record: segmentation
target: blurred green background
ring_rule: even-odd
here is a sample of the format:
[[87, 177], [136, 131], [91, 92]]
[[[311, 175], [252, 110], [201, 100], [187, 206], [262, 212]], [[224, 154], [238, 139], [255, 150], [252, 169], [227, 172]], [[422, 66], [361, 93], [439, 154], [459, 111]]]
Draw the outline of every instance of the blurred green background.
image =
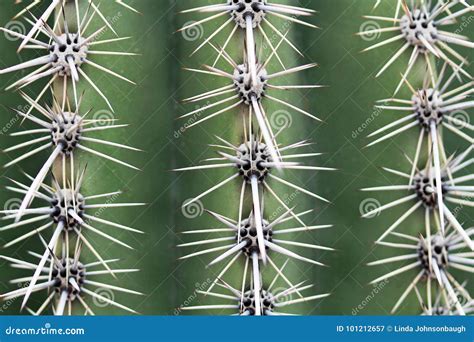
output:
[[[187, 219], [181, 209], [182, 203], [225, 178], [230, 173], [220, 170], [181, 174], [170, 172], [173, 168], [194, 165], [203, 159], [216, 156], [207, 144], [216, 143], [215, 134], [237, 143], [241, 134], [239, 112], [227, 113], [181, 134], [185, 120], [175, 120], [179, 116], [196, 108], [192, 105], [183, 105], [179, 100], [220, 87], [222, 79], [183, 71], [184, 67], [196, 68], [214, 61], [216, 53], [207, 47], [192, 57], [188, 57], [199, 43], [227, 19], [223, 18], [201, 25], [196, 37], [174, 32], [187, 23], [205, 17], [197, 14], [178, 14], [180, 10], [216, 2], [210, 1], [172, 1], [137, 0], [128, 2], [144, 14], [137, 15], [109, 1], [102, 1], [101, 10], [114, 20], [114, 27], [119, 35], [134, 37], [102, 49], [140, 53], [135, 57], [99, 57], [96, 61], [137, 82], [136, 87], [89, 68], [85, 69], [111, 100], [116, 113], [109, 113], [105, 104], [92, 90], [88, 90], [83, 110], [92, 109], [93, 115], [111, 115], [131, 127], [101, 135], [108, 139], [142, 148], [144, 153], [132, 153], [111, 148], [100, 149], [143, 169], [140, 173], [91, 157], [80, 157], [83, 165], [86, 159], [90, 168], [83, 193], [91, 194], [123, 190], [120, 202], [136, 201], [149, 203], [144, 208], [108, 209], [105, 215], [108, 219], [146, 231], [144, 236], [99, 227], [137, 248], [132, 252], [89, 234], [105, 258], [121, 257], [120, 268], [140, 268], [141, 272], [121, 275], [117, 281], [104, 277], [98, 280], [137, 290], [147, 294], [142, 297], [115, 293], [115, 300], [147, 315], [165, 315], [182, 314], [177, 308], [183, 305], [222, 303], [196, 295], [196, 290], [218, 274], [222, 266], [204, 268], [213, 255], [178, 261], [179, 257], [194, 250], [176, 248], [176, 244], [193, 241], [179, 233], [184, 230], [217, 227], [218, 223], [205, 213]], [[382, 204], [400, 197], [400, 193], [386, 194], [361, 193], [360, 188], [379, 185], [400, 184], [400, 179], [380, 170], [384, 166], [408, 172], [409, 166], [402, 154], [413, 155], [418, 135], [415, 129], [370, 149], [362, 148], [369, 142], [366, 135], [392, 121], [396, 114], [386, 111], [378, 112], [373, 107], [374, 101], [391, 96], [410, 56], [407, 52], [380, 78], [373, 77], [400, 46], [393, 44], [364, 54], [359, 51], [380, 40], [366, 41], [354, 35], [369, 21], [361, 16], [372, 13], [392, 17], [396, 1], [385, 1], [374, 13], [372, 0], [301, 0], [298, 5], [319, 11], [308, 20], [321, 29], [292, 25], [289, 37], [305, 55], [303, 59], [283, 44], [281, 50], [282, 60], [290, 67], [317, 61], [319, 67], [282, 80], [281, 84], [323, 84], [329, 86], [322, 89], [272, 93], [324, 119], [321, 124], [292, 111], [292, 125], [281, 137], [285, 145], [310, 137], [316, 144], [308, 149], [326, 154], [311, 160], [311, 164], [339, 168], [336, 172], [289, 171], [284, 177], [332, 201], [329, 206], [300, 194], [294, 200], [297, 210], [316, 209], [307, 219], [307, 224], [334, 224], [333, 229], [294, 235], [296, 241], [319, 243], [335, 248], [336, 252], [298, 251], [331, 267], [321, 267], [290, 261], [284, 273], [295, 283], [307, 280], [315, 285], [314, 293], [331, 293], [331, 297], [295, 307], [293, 312], [315, 315], [384, 315], [388, 312], [414, 276], [414, 271], [398, 276], [375, 293], [369, 282], [399, 265], [368, 267], [367, 262], [395, 254], [392, 250], [375, 246], [373, 241], [411, 205], [399, 206], [371, 219], [361, 219], [360, 207], [372, 198]], [[20, 141], [7, 135], [19, 129], [19, 122], [10, 108], [20, 108], [25, 105], [17, 93], [1, 92], [0, 100], [1, 149]], [[204, 208], [236, 218], [239, 184], [235, 183], [203, 199]], [[2, 171], [0, 203], [5, 203], [16, 196], [4, 190], [8, 177], [24, 181], [21, 171], [34, 172], [47, 155], [40, 154], [17, 166]], [[15, 53], [20, 42], [0, 36], [0, 69], [34, 57], [34, 51]], [[14, 289], [9, 280], [26, 274], [0, 261], [0, 294]], [[37, 251], [41, 246], [36, 237], [21, 245], [0, 251], [6, 255], [27, 259], [27, 250]], [[20, 7], [7, 0], [3, 0], [0, 6], [0, 23], [6, 27]], [[415, 234], [421, 230], [422, 216], [420, 212], [405, 223], [401, 230]], [[448, 154], [467, 147], [451, 134], [445, 137]], [[412, 294], [399, 313], [418, 314], [421, 308]], [[236, 265], [226, 281], [238, 287], [242, 266]], [[229, 52], [235, 60], [242, 60], [237, 38], [230, 43]], [[1, 89], [21, 76], [17, 73], [0, 76]], [[464, 209], [458, 219], [471, 226], [473, 209]], [[121, 310], [108, 306], [94, 310], [100, 314], [125, 314]], [[1, 314], [18, 314], [20, 302], [16, 300]], [[0, 234], [2, 244], [18, 236], [16, 232]], [[274, 186], [283, 197], [292, 197], [292, 189]], [[0, 163], [4, 164], [18, 155], [1, 153]], [[31, 307], [38, 307], [42, 298], [39, 293], [31, 298]], [[32, 95], [39, 92], [42, 82], [38, 82], [27, 90]], [[214, 39], [222, 45], [230, 30], [224, 31]], [[266, 103], [267, 113], [272, 114], [283, 108]], [[465, 274], [454, 273], [461, 280], [473, 280]], [[473, 57], [473, 53], [459, 48], [462, 55]], [[282, 21], [274, 20], [276, 27], [287, 27]], [[272, 271], [265, 271], [265, 278], [272, 278]], [[275, 257], [280, 266], [286, 259]], [[279, 70], [275, 60], [270, 69]], [[275, 203], [269, 201], [268, 207], [276, 209]], [[214, 311], [193, 313], [220, 314]], [[404, 89], [403, 97], [410, 96]]]

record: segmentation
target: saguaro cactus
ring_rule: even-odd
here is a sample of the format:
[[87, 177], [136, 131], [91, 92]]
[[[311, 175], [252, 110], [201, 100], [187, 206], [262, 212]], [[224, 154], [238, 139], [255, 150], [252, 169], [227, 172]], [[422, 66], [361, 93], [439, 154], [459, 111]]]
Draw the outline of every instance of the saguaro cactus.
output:
[[[85, 80], [105, 101], [109, 108], [113, 110], [108, 99], [92, 79], [97, 72], [104, 72], [131, 83], [128, 79], [93, 61], [95, 55], [104, 55], [118, 58], [134, 54], [107, 50], [95, 50], [96, 45], [109, 45], [124, 39], [119, 37], [108, 39], [101, 38], [107, 28], [115, 32], [99, 8], [91, 1], [52, 1], [38, 18], [28, 12], [40, 2], [35, 1], [20, 13], [32, 27], [26, 35], [2, 27], [4, 32], [21, 39], [19, 50], [24, 48], [37, 49], [43, 56], [0, 70], [0, 75], [33, 67], [39, 67], [12, 84], [8, 89], [24, 89], [34, 82], [49, 79], [37, 97], [33, 99], [22, 90], [21, 95], [28, 105], [27, 110], [16, 110], [17, 115], [37, 125], [37, 128], [20, 131], [11, 135], [28, 137], [44, 135], [8, 148], [6, 153], [41, 143], [42, 145], [11, 161], [8, 167], [48, 149], [53, 150], [38, 172], [34, 176], [27, 175], [30, 185], [14, 180], [9, 189], [24, 196], [19, 208], [3, 210], [4, 217], [15, 221], [0, 229], [4, 231], [33, 224], [38, 226], [5, 245], [9, 247], [32, 237], [37, 238], [44, 251], [30, 254], [39, 261], [29, 262], [6, 256], [1, 257], [12, 262], [12, 266], [34, 271], [32, 276], [12, 281], [26, 283], [23, 288], [1, 295], [4, 300], [23, 296], [22, 309], [28, 304], [31, 294], [45, 289], [51, 293], [38, 309], [27, 309], [33, 314], [41, 314], [51, 307], [55, 315], [80, 313], [94, 314], [93, 305], [88, 304], [84, 297], [88, 296], [131, 312], [135, 311], [90, 289], [91, 286], [110, 290], [135, 294], [140, 294], [122, 287], [91, 281], [89, 276], [107, 273], [115, 277], [115, 273], [132, 272], [137, 270], [114, 269], [108, 265], [117, 260], [106, 260], [101, 256], [100, 249], [91, 242], [90, 233], [126, 248], [132, 247], [95, 226], [99, 224], [136, 233], [142, 233], [130, 227], [101, 218], [100, 212], [108, 208], [117, 208], [144, 205], [140, 203], [115, 203], [120, 191], [91, 194], [84, 193], [83, 188], [91, 179], [91, 175], [84, 169], [88, 157], [93, 155], [135, 169], [131, 165], [87, 146], [91, 144], [101, 144], [134, 151], [139, 151], [126, 145], [88, 136], [93, 132], [126, 127], [122, 125], [97, 126], [101, 119], [87, 117], [91, 110], [84, 112], [80, 106], [89, 92], [78, 93], [79, 86]], [[93, 29], [95, 16], [106, 22], [100, 29]], [[45, 206], [33, 207], [38, 200], [46, 201]], [[53, 235], [45, 241], [42, 236], [50, 231]], [[52, 187], [47, 179], [48, 174], [52, 175]], [[89, 270], [101, 266], [104, 270]], [[49, 27], [47, 19], [55, 23]], [[83, 158], [80, 152], [88, 152]], [[105, 202], [100, 204], [93, 204], [97, 201]], [[128, 7], [120, 1], [115, 2]], [[52, 20], [53, 12], [57, 17]], [[53, 96], [48, 100], [49, 92]], [[85, 261], [93, 258], [93, 262]]]
[[[432, 315], [443, 314], [464, 314], [471, 311], [470, 304], [465, 307], [464, 299], [471, 299], [465, 282], [457, 280], [450, 272], [452, 268], [472, 273], [474, 243], [471, 238], [472, 229], [463, 227], [456, 216], [463, 206], [474, 206], [471, 200], [473, 187], [464, 184], [474, 178], [472, 174], [461, 175], [473, 161], [471, 157], [473, 138], [467, 133], [473, 129], [464, 115], [462, 120], [459, 112], [474, 107], [474, 102], [467, 99], [473, 91], [472, 78], [464, 68], [468, 60], [451, 48], [452, 44], [473, 48], [474, 44], [468, 38], [454, 32], [443, 30], [445, 26], [454, 24], [458, 18], [474, 9], [464, 1], [444, 1], [424, 2], [411, 1], [410, 5], [401, 0], [397, 6], [396, 18], [373, 16], [367, 16], [371, 19], [393, 22], [393, 27], [371, 29], [358, 33], [363, 36], [373, 33], [394, 32], [395, 36], [373, 45], [365, 50], [373, 49], [395, 41], [405, 41], [403, 45], [376, 76], [381, 75], [395, 60], [409, 49], [413, 49], [407, 69], [402, 74], [402, 78], [391, 99], [380, 100], [379, 109], [409, 113], [374, 132], [369, 137], [385, 134], [368, 145], [375, 145], [415, 127], [420, 131], [414, 158], [407, 156], [410, 166], [408, 171], [385, 169], [405, 179], [405, 184], [382, 186], [362, 190], [367, 191], [406, 191], [405, 195], [399, 199], [378, 207], [364, 214], [363, 217], [368, 217], [404, 203], [412, 203], [410, 209], [403, 213], [377, 240], [378, 245], [412, 250], [412, 252], [369, 263], [375, 265], [409, 261], [410, 263], [373, 280], [377, 282], [414, 269], [417, 274], [393, 307], [392, 312], [396, 312], [412, 291], [416, 292], [424, 314]], [[443, 139], [445, 129], [469, 144], [462, 153], [449, 155]], [[419, 229], [420, 236], [412, 236], [403, 231], [407, 218], [412, 215], [422, 215], [425, 224]], [[415, 84], [409, 78], [419, 57], [425, 62], [421, 69], [425, 76], [421, 85]], [[410, 99], [395, 98], [404, 83], [412, 94]], [[421, 288], [426, 288], [426, 299], [420, 295]], [[426, 157], [421, 152], [423, 145], [427, 147]], [[453, 88], [456, 78], [461, 84]], [[384, 132], [402, 125], [388, 134]], [[443, 62], [440, 68], [436, 60]], [[447, 204], [453, 204], [456, 208], [450, 208]], [[447, 54], [454, 56], [456, 63]], [[397, 15], [402, 7], [401, 16]], [[452, 69], [451, 75], [447, 69]]]
[[[277, 254], [318, 265], [323, 264], [286, 248], [291, 245], [295, 248], [331, 250], [327, 247], [292, 240], [290, 234], [288, 239], [280, 239], [278, 235], [329, 228], [328, 225], [308, 226], [301, 217], [312, 212], [298, 212], [283, 200], [274, 187], [278, 184], [315, 199], [327, 202], [324, 198], [277, 175], [292, 170], [329, 171], [334, 169], [324, 167], [308, 166], [302, 163], [303, 159], [315, 157], [318, 153], [299, 150], [312, 144], [307, 140], [294, 141], [286, 146], [279, 142], [288, 130], [287, 125], [283, 125], [274, 132], [267, 102], [295, 113], [317, 120], [318, 118], [303, 108], [279, 98], [278, 91], [317, 88], [321, 86], [315, 85], [277, 84], [278, 79], [315, 67], [314, 63], [288, 68], [280, 55], [283, 42], [301, 56], [300, 50], [290, 41], [287, 27], [283, 32], [273, 24], [271, 18], [283, 19], [284, 22], [316, 27], [298, 18], [313, 14], [314, 10], [283, 4], [277, 4], [264, 1], [234, 1], [182, 11], [186, 13], [212, 13], [208, 18], [185, 24], [181, 31], [186, 31], [227, 15], [227, 20], [204, 38], [192, 55], [207, 46], [216, 53], [213, 64], [200, 69], [189, 70], [229, 80], [227, 85], [186, 99], [185, 102], [195, 103], [208, 99], [214, 101], [181, 116], [186, 119], [213, 109], [212, 113], [192, 122], [187, 128], [200, 125], [210, 119], [228, 113], [229, 122], [236, 127], [236, 136], [230, 140], [218, 135], [212, 146], [218, 147], [217, 158], [206, 159], [212, 164], [177, 169], [177, 171], [194, 171], [226, 168], [235, 170], [233, 174], [183, 204], [184, 208], [191, 206], [228, 184], [238, 180], [240, 185], [236, 188], [232, 184], [228, 201], [235, 208], [222, 214], [207, 211], [226, 227], [221, 229], [188, 230], [185, 234], [212, 234], [210, 239], [181, 244], [181, 247], [201, 246], [218, 242], [233, 241], [230, 245], [205, 249], [186, 255], [183, 259], [223, 251], [220, 255], [210, 262], [210, 266], [231, 258], [203, 294], [233, 300], [234, 304], [189, 306], [182, 308], [189, 310], [200, 309], [232, 309], [234, 314], [247, 315], [263, 315], [286, 314], [277, 310], [281, 306], [323, 298], [329, 294], [304, 297], [300, 292], [310, 287], [302, 283], [294, 284], [283, 274], [286, 264], [280, 269], [272, 259]], [[231, 272], [242, 274], [238, 289], [225, 280]], [[280, 276], [288, 286], [280, 292], [271, 292], [275, 282]], [[219, 34], [227, 26], [233, 26], [231, 32], [222, 44], [217, 43]], [[284, 212], [271, 219], [272, 207], [266, 203], [273, 200]], [[299, 227], [277, 230], [278, 225], [290, 221], [298, 222]], [[271, 269], [278, 276], [268, 285], [264, 274]], [[217, 286], [231, 292], [232, 296], [210, 291]], [[278, 304], [281, 296], [294, 294], [300, 298], [285, 300]], [[230, 101], [234, 102], [221, 110], [214, 108]], [[215, 238], [228, 230], [231, 236]], [[237, 120], [230, 117], [232, 112], [238, 112]], [[225, 68], [216, 65], [221, 60], [226, 64]], [[227, 94], [228, 98], [219, 101], [219, 96]], [[268, 71], [277, 66], [282, 68], [275, 72]]]

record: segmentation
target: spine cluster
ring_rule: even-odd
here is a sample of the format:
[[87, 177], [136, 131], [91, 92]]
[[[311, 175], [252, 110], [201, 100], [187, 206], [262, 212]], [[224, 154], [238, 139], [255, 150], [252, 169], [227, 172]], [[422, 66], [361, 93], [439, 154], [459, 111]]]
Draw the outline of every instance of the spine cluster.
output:
[[[22, 198], [18, 206], [7, 207], [1, 212], [10, 223], [0, 228], [0, 232], [13, 231], [19, 235], [5, 246], [12, 256], [24, 254], [25, 259], [1, 255], [12, 267], [24, 269], [28, 276], [10, 281], [18, 286], [16, 290], [0, 295], [1, 300], [9, 301], [22, 297], [21, 307], [34, 315], [55, 313], [55, 315], [94, 314], [95, 306], [112, 305], [130, 312], [135, 311], [115, 301], [110, 292], [114, 291], [139, 295], [140, 293], [121, 287], [95, 281], [93, 277], [107, 274], [116, 278], [118, 274], [139, 271], [134, 269], [121, 269], [112, 266], [119, 260], [103, 258], [104, 242], [121, 245], [125, 248], [133, 248], [105, 231], [100, 227], [136, 233], [142, 233], [130, 227], [101, 218], [104, 209], [137, 206], [142, 203], [116, 203], [120, 192], [113, 188], [110, 193], [85, 193], [84, 188], [92, 180], [93, 172], [89, 174], [84, 163], [89, 158], [100, 158], [104, 161], [135, 169], [135, 167], [100, 151], [101, 144], [121, 150], [138, 150], [129, 146], [93, 136], [103, 131], [120, 129], [127, 125], [117, 125], [112, 117], [105, 119], [92, 115], [91, 108], [82, 109], [81, 104], [92, 92], [97, 92], [113, 113], [113, 106], [94, 79], [103, 72], [130, 83], [127, 78], [94, 61], [94, 55], [106, 55], [113, 59], [134, 55], [126, 52], [110, 50], [114, 43], [122, 40], [94, 1], [80, 0], [68, 1], [44, 0], [47, 4], [45, 11], [36, 15], [31, 13], [41, 1], [34, 1], [18, 13], [30, 27], [29, 32], [19, 32], [0, 27], [5, 34], [20, 40], [19, 50], [32, 49], [37, 57], [0, 70], [0, 75], [22, 71], [26, 72], [6, 89], [18, 91], [27, 105], [14, 112], [22, 121], [21, 129], [10, 136], [22, 137], [25, 141], [4, 150], [11, 159], [6, 167], [21, 167], [21, 161], [34, 156], [45, 161], [36, 167], [33, 174], [25, 174], [23, 180], [10, 179], [11, 184], [6, 188]], [[28, 239], [38, 240], [38, 251], [23, 252], [20, 244]], [[49, 294], [39, 307], [30, 307], [30, 298], [37, 292]], [[35, 96], [28, 95], [29, 85], [42, 82], [42, 90]], [[117, 0], [117, 5], [136, 11], [121, 1]], [[107, 31], [114, 34], [114, 38], [106, 38]], [[91, 29], [98, 23], [103, 24], [101, 28]], [[79, 88], [91, 89], [80, 93]], [[27, 253], [32, 261], [26, 261]], [[97, 103], [96, 110], [103, 104]], [[81, 166], [77, 156], [81, 156]]]
[[[309, 226], [304, 221], [313, 211], [298, 211], [284, 202], [275, 185], [286, 187], [303, 196], [327, 203], [326, 199], [286, 179], [289, 170], [310, 171], [329, 171], [334, 169], [304, 164], [304, 160], [320, 155], [306, 149], [312, 144], [307, 140], [295, 141], [286, 146], [279, 142], [288, 130], [287, 124], [275, 131], [270, 123], [271, 119], [267, 110], [269, 102], [289, 112], [318, 121], [317, 117], [296, 105], [279, 98], [283, 91], [318, 88], [318, 85], [284, 84], [286, 76], [316, 67], [313, 63], [295, 67], [286, 65], [281, 55], [283, 45], [302, 55], [301, 51], [290, 40], [287, 29], [294, 23], [316, 28], [300, 18], [312, 15], [314, 10], [262, 0], [233, 0], [183, 11], [185, 13], [209, 13], [209, 17], [196, 21], [189, 22], [180, 30], [185, 32], [211, 21], [222, 20], [223, 24], [202, 40], [193, 53], [205, 48], [216, 53], [213, 65], [204, 65], [203, 69], [187, 69], [192, 71], [222, 80], [226, 85], [185, 99], [186, 103], [200, 103], [207, 99], [207, 104], [182, 116], [186, 118], [200, 113], [201, 118], [187, 127], [191, 128], [219, 116], [227, 116], [229, 123], [234, 124], [233, 114], [238, 113], [242, 131], [238, 140], [232, 141], [218, 135], [211, 146], [216, 149], [216, 156], [207, 160], [207, 164], [182, 168], [175, 171], [202, 171], [219, 168], [231, 170], [232, 175], [219, 181], [213, 186], [185, 203], [184, 207], [190, 206], [210, 195], [222, 187], [233, 187], [238, 190], [232, 198], [226, 198], [226, 202], [235, 203], [235, 215], [231, 212], [222, 213], [206, 210], [222, 228], [214, 228], [185, 231], [188, 236], [200, 235], [212, 237], [181, 244], [183, 248], [193, 248], [195, 252], [185, 255], [180, 259], [195, 258], [210, 254], [215, 254], [209, 266], [224, 264], [206, 291], [198, 291], [208, 297], [220, 298], [225, 304], [189, 306], [183, 310], [217, 310], [235, 315], [283, 315], [289, 313], [284, 308], [290, 305], [324, 298], [329, 294], [304, 295], [303, 291], [310, 289], [313, 285], [294, 283], [285, 275], [288, 261], [279, 267], [274, 259], [278, 255], [319, 266], [323, 264], [303, 254], [313, 250], [332, 250], [326, 246], [292, 239], [301, 234], [332, 227], [328, 225]], [[276, 201], [283, 211], [280, 215], [272, 217], [269, 201]], [[229, 281], [231, 270], [242, 275], [237, 285]], [[272, 22], [276, 19], [289, 23], [283, 32]], [[241, 53], [235, 56], [228, 52], [231, 47], [243, 47]], [[227, 28], [231, 33], [220, 42], [215, 43]], [[271, 282], [264, 274], [276, 274]], [[224, 245], [210, 248], [206, 246], [217, 243]], [[284, 227], [289, 223], [294, 225], [290, 228]], [[278, 281], [283, 284], [278, 290]]]
[[[413, 155], [405, 154], [408, 164], [405, 170], [384, 169], [402, 179], [397, 185], [386, 185], [363, 189], [365, 191], [390, 192], [403, 192], [403, 197], [364, 213], [363, 217], [369, 218], [393, 207], [409, 203], [409, 208], [382, 233], [376, 244], [399, 250], [396, 256], [372, 262], [368, 265], [385, 265], [400, 264], [397, 268], [373, 281], [374, 283], [412, 271], [414, 276], [393, 307], [392, 314], [402, 309], [405, 301], [410, 295], [418, 300], [424, 315], [463, 315], [473, 311], [472, 300], [465, 280], [454, 276], [452, 271], [462, 271], [469, 276], [474, 272], [474, 243], [471, 238], [474, 232], [459, 219], [462, 208], [474, 206], [474, 187], [472, 183], [474, 175], [467, 170], [473, 163], [472, 152], [474, 140], [471, 133], [474, 128], [470, 123], [468, 111], [474, 107], [472, 99], [474, 81], [466, 69], [469, 61], [455, 50], [457, 46], [474, 48], [474, 44], [465, 35], [451, 31], [451, 27], [459, 27], [465, 14], [473, 12], [474, 8], [465, 1], [411, 1], [409, 5], [403, 0], [397, 2], [396, 17], [366, 16], [377, 23], [386, 23], [387, 27], [377, 25], [359, 33], [363, 38], [372, 35], [393, 34], [394, 36], [370, 46], [366, 50], [376, 49], [394, 42], [402, 43], [402, 47], [384, 64], [377, 77], [390, 67], [404, 54], [409, 53], [410, 57], [408, 64], [392, 97], [378, 102], [376, 106], [394, 115], [394, 121], [370, 134], [372, 141], [368, 146], [376, 145], [405, 134], [409, 131], [415, 131], [418, 138]], [[445, 141], [449, 134], [464, 148], [456, 153], [450, 152]], [[417, 217], [418, 226], [414, 231], [408, 219], [413, 216]], [[401, 95], [403, 89], [409, 96]]]

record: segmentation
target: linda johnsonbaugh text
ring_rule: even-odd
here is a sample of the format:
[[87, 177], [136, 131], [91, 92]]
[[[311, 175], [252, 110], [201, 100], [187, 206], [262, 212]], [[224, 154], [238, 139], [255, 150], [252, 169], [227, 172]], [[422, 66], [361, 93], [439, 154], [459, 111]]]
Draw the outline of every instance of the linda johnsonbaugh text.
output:
[[433, 333], [431, 332], [440, 333], [456, 333], [460, 334], [466, 332], [466, 327], [462, 325], [460, 326], [434, 326], [420, 325], [412, 326], [408, 325], [404, 326], [399, 326], [395, 325], [393, 328], [393, 332], [406, 333], [404, 332], [413, 333], [411, 332], [418, 333], [428, 333], [426, 332]]

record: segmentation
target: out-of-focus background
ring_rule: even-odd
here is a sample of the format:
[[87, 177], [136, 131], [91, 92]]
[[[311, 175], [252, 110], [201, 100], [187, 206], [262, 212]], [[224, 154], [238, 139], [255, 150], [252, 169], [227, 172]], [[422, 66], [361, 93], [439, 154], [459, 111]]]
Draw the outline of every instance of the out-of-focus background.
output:
[[[215, 134], [237, 143], [241, 130], [238, 110], [221, 116], [182, 133], [186, 120], [175, 120], [179, 116], [196, 108], [182, 103], [181, 99], [217, 88], [222, 81], [214, 77], [185, 71], [184, 67], [195, 68], [214, 62], [217, 53], [208, 46], [190, 58], [190, 53], [227, 19], [223, 18], [197, 26], [195, 31], [175, 32], [185, 24], [206, 17], [197, 13], [179, 14], [183, 9], [216, 3], [210, 0], [174, 1], [135, 0], [128, 2], [144, 14], [137, 15], [109, 1], [102, 1], [102, 7], [119, 35], [134, 37], [111, 45], [110, 49], [139, 53], [136, 57], [101, 57], [96, 60], [138, 83], [136, 87], [92, 69], [86, 69], [115, 106], [115, 113], [110, 112], [93, 90], [88, 88], [84, 106], [96, 117], [115, 118], [131, 126], [120, 131], [104, 133], [109, 139], [141, 148], [143, 153], [123, 151], [113, 148], [100, 149], [143, 169], [140, 173], [90, 157], [84, 191], [90, 194], [123, 190], [120, 202], [140, 201], [148, 204], [142, 208], [108, 209], [103, 217], [143, 230], [144, 235], [107, 230], [137, 249], [130, 251], [98, 237], [92, 237], [105, 258], [121, 258], [121, 268], [139, 268], [142, 272], [122, 274], [114, 281], [104, 276], [100, 280], [144, 292], [142, 297], [116, 293], [102, 293], [144, 314], [153, 315], [189, 314], [179, 307], [223, 302], [200, 295], [196, 292], [217, 276], [223, 265], [205, 268], [212, 256], [202, 256], [182, 261], [177, 259], [194, 249], [177, 249], [176, 244], [194, 241], [180, 233], [184, 230], [218, 227], [218, 223], [201, 209], [205, 208], [236, 218], [239, 187], [237, 182], [203, 199], [195, 213], [181, 209], [183, 202], [223, 180], [229, 173], [220, 169], [183, 174], [171, 172], [173, 168], [194, 165], [203, 159], [217, 156], [207, 144], [216, 143]], [[382, 166], [409, 172], [410, 166], [402, 154], [414, 155], [418, 131], [412, 130], [371, 148], [363, 148], [370, 140], [365, 136], [395, 119], [397, 113], [373, 109], [374, 102], [391, 96], [408, 61], [409, 53], [404, 54], [378, 79], [375, 74], [399, 48], [397, 42], [364, 54], [360, 51], [384, 38], [376, 34], [363, 40], [354, 33], [378, 25], [362, 15], [394, 16], [396, 0], [386, 0], [374, 11], [375, 0], [353, 0], [285, 1], [278, 2], [312, 8], [318, 11], [315, 16], [304, 19], [321, 27], [316, 29], [275, 20], [275, 26], [290, 31], [289, 37], [304, 54], [304, 59], [283, 43], [280, 55], [288, 67], [315, 62], [320, 66], [285, 79], [296, 84], [320, 84], [329, 86], [321, 89], [273, 93], [322, 118], [321, 124], [294, 112], [285, 117], [291, 124], [281, 137], [285, 144], [308, 138], [317, 143], [309, 150], [326, 153], [311, 160], [311, 164], [338, 168], [335, 172], [293, 171], [286, 175], [292, 181], [332, 201], [329, 205], [278, 186], [279, 193], [300, 210], [315, 209], [308, 217], [308, 224], [334, 224], [332, 229], [294, 235], [295, 240], [318, 243], [335, 248], [335, 252], [298, 251], [329, 266], [320, 267], [290, 260], [284, 272], [295, 284], [304, 280], [315, 284], [314, 293], [332, 293], [327, 298], [295, 307], [293, 312], [310, 315], [386, 315], [416, 273], [409, 272], [372, 287], [368, 282], [400, 265], [368, 267], [367, 262], [394, 255], [394, 251], [387, 247], [375, 247], [374, 242], [390, 224], [409, 208], [410, 204], [399, 206], [370, 219], [359, 218], [367, 207], [383, 204], [400, 197], [403, 193], [383, 194], [363, 193], [358, 189], [371, 186], [397, 184], [404, 181], [383, 171]], [[21, 121], [11, 108], [20, 109], [26, 105], [17, 93], [3, 90], [0, 94], [0, 149], [24, 140], [8, 136], [20, 128]], [[0, 204], [6, 207], [18, 204], [19, 197], [5, 190], [10, 178], [25, 181], [22, 171], [34, 173], [48, 155], [38, 154], [17, 166], [1, 170]], [[19, 41], [4, 33], [0, 34], [0, 69], [36, 57], [30, 49], [16, 55]], [[0, 25], [25, 33], [29, 26], [24, 20], [11, 20], [23, 5], [15, 5], [13, 0], [3, 0], [0, 5]], [[5, 261], [0, 261], [0, 294], [16, 288], [8, 280], [29, 275], [24, 271], [10, 268]], [[4, 255], [31, 260], [26, 251], [41, 249], [41, 242], [34, 236], [23, 244], [0, 251]], [[414, 235], [423, 230], [422, 212], [407, 220], [401, 229]], [[447, 153], [461, 151], [467, 146], [451, 134], [446, 134]], [[413, 293], [399, 313], [420, 314], [420, 307]], [[225, 280], [237, 287], [243, 264], [237, 264]], [[19, 314], [19, 299], [0, 307], [2, 314]], [[473, 209], [464, 208], [457, 218], [468, 227], [472, 224]], [[122, 310], [99, 303], [96, 314], [124, 314]], [[2, 89], [20, 77], [21, 73], [0, 75], [0, 85]], [[472, 15], [459, 18], [465, 34], [472, 36]], [[0, 245], [12, 240], [26, 227], [0, 234]], [[241, 47], [233, 40], [228, 51], [237, 60], [242, 60]], [[32, 295], [29, 306], [36, 309], [47, 294]], [[230, 32], [230, 27], [220, 33], [213, 41], [221, 46]], [[40, 81], [26, 89], [33, 97], [45, 85]], [[19, 154], [2, 153], [0, 159], [2, 166]], [[416, 65], [413, 83], [421, 82], [423, 69]], [[267, 112], [270, 116], [281, 110], [281, 106], [268, 105]], [[461, 280], [474, 281], [466, 273], [452, 272]], [[461, 55], [473, 58], [473, 52], [459, 48]], [[229, 312], [197, 311], [192, 314], [220, 314]], [[275, 261], [280, 267], [286, 258], [276, 257]], [[405, 87], [400, 96], [407, 99], [409, 92]], [[32, 10], [39, 14], [44, 4]], [[275, 59], [271, 68], [278, 70]]]

